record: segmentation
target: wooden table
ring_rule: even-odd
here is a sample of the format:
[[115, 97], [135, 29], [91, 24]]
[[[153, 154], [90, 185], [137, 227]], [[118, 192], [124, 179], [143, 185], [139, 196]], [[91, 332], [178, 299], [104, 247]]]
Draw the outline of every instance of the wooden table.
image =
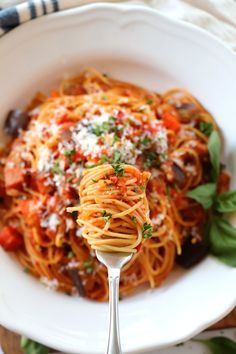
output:
[[[0, 326], [0, 343], [2, 347], [5, 354], [22, 354], [22, 352], [20, 349], [20, 336], [16, 334], [5, 329], [4, 327]], [[210, 328], [211, 329], [220, 329], [225, 328], [236, 327], [236, 308], [232, 313], [222, 320]]]

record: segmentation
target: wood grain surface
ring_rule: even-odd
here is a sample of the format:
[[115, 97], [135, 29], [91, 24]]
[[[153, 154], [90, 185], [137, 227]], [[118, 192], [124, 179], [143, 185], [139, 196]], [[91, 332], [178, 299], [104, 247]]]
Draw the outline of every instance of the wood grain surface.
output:
[[[23, 354], [21, 350], [20, 349], [20, 336], [12, 332], [5, 329], [4, 327], [0, 326], [0, 343], [4, 352], [4, 354]], [[220, 329], [225, 328], [236, 327], [236, 308], [232, 313], [222, 320], [210, 328], [211, 329]]]

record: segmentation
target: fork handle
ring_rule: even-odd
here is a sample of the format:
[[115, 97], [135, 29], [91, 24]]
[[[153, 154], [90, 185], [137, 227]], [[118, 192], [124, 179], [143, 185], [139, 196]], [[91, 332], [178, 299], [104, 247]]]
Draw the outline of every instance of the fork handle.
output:
[[109, 318], [110, 316], [109, 323], [109, 332], [108, 345], [106, 354], [122, 354], [121, 349], [120, 343], [119, 320], [118, 306], [119, 296], [119, 289], [120, 273], [120, 269], [115, 268], [111, 268], [108, 270], [109, 284]]

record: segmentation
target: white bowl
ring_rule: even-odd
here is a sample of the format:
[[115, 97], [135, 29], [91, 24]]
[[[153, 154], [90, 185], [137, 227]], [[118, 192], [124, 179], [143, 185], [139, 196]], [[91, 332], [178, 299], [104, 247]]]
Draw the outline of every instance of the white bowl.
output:
[[[55, 14], [32, 21], [13, 31], [0, 40], [0, 75], [1, 79], [0, 106], [1, 128], [7, 112], [12, 108], [24, 106], [36, 91], [54, 86], [63, 76], [78, 73], [87, 66], [92, 66], [117, 78], [133, 82], [158, 91], [177, 85], [188, 89], [212, 112], [223, 131], [226, 138], [225, 158], [235, 178], [236, 176], [234, 154], [236, 142], [235, 135], [236, 103], [236, 57], [219, 42], [205, 32], [191, 26], [165, 18], [156, 12], [139, 6], [97, 4]], [[150, 350], [180, 342], [196, 334], [225, 315], [234, 307], [236, 298], [236, 269], [228, 267], [210, 257], [190, 271], [176, 270], [159, 289], [144, 291], [124, 300], [120, 304], [121, 335], [124, 353], [146, 353]], [[52, 347], [72, 353], [91, 354], [104, 352], [107, 337], [108, 305], [102, 304], [47, 291], [39, 282], [23, 272], [20, 266], [1, 250], [0, 259], [0, 321], [2, 325], [21, 333]]]

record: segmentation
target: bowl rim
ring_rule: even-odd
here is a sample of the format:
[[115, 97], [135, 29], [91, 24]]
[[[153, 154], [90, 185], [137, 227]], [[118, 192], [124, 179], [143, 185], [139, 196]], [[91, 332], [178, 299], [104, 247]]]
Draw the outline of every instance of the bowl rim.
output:
[[[84, 14], [89, 12], [104, 11], [111, 11], [121, 13], [125, 15], [129, 14], [130, 12], [139, 14], [146, 21], [152, 18], [154, 20], [158, 20], [163, 24], [167, 23], [169, 25], [173, 26], [189, 33], [196, 34], [203, 42], [207, 40], [208, 45], [214, 47], [216, 51], [218, 50], [222, 51], [223, 50], [230, 60], [235, 61], [235, 53], [224, 42], [205, 30], [200, 28], [197, 26], [177, 19], [173, 19], [152, 8], [143, 5], [104, 3], [94, 3], [77, 7], [68, 9], [55, 13], [45, 15], [21, 25], [3, 36], [0, 40], [0, 52], [5, 43], [14, 41], [15, 34], [22, 37], [25, 35], [25, 32], [35, 25], [46, 23], [51, 20], [55, 19], [55, 20], [77, 14]], [[208, 321], [203, 323], [193, 330], [189, 329], [188, 333], [177, 340], [172, 340], [165, 344], [160, 345], [140, 346], [129, 351], [126, 353], [130, 353], [134, 351], [137, 353], [147, 353], [147, 352], [171, 345], [187, 340], [222, 318], [234, 308], [236, 304], [236, 292], [233, 298], [232, 295], [232, 301], [226, 304], [212, 316]], [[5, 311], [6, 315], [4, 319], [0, 319], [1, 324], [13, 331], [26, 335], [33, 339], [41, 342], [48, 346], [52, 346], [52, 337], [45, 337], [44, 331], [41, 332], [36, 330], [23, 321], [18, 320], [18, 322], [12, 319], [11, 318], [10, 313]], [[55, 343], [55, 349], [68, 351], [68, 346], [61, 342], [60, 345]], [[81, 351], [80, 354], [95, 354], [87, 349], [86, 351]], [[129, 22], [129, 18], [124, 15], [124, 23]]]

